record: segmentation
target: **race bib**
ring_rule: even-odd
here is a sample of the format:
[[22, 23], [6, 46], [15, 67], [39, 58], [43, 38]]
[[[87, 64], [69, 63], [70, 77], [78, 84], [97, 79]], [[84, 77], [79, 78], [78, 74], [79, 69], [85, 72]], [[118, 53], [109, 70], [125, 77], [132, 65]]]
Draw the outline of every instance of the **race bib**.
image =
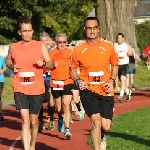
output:
[[89, 83], [92, 84], [99, 84], [104, 83], [104, 72], [102, 71], [98, 72], [89, 72]]
[[27, 85], [32, 84], [35, 82], [35, 73], [33, 72], [19, 72], [20, 83], [23, 85]]
[[53, 80], [53, 90], [63, 90], [64, 88], [64, 81], [59, 81]]

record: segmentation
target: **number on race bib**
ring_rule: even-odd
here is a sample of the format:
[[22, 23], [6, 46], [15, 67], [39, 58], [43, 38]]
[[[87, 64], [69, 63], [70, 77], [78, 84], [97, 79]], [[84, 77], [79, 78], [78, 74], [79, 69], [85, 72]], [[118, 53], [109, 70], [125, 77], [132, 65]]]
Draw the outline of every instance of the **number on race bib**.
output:
[[53, 90], [63, 90], [64, 88], [64, 81], [59, 81], [53, 80]]
[[99, 84], [104, 83], [104, 72], [102, 71], [98, 72], [89, 72], [89, 83], [92, 84]]
[[119, 56], [119, 59], [124, 59], [124, 57], [123, 56]]
[[34, 72], [19, 72], [20, 83], [23, 85], [27, 85], [32, 84], [35, 82], [35, 76]]

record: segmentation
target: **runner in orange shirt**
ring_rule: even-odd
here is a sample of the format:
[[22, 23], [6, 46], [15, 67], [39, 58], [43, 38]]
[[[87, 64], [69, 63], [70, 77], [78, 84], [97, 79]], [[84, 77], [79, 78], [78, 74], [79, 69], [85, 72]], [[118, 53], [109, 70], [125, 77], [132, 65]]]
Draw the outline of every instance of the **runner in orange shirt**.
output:
[[39, 41], [32, 40], [33, 31], [32, 26], [32, 21], [27, 18], [23, 18], [18, 21], [18, 32], [22, 39], [23, 40], [16, 43], [12, 43], [10, 46], [8, 56], [6, 57], [6, 61], [7, 67], [13, 70], [14, 70], [13, 83], [14, 98], [16, 106], [16, 109], [20, 111], [22, 119], [22, 140], [24, 148], [22, 149], [27, 150], [35, 150], [35, 145], [37, 137], [38, 131], [38, 116], [42, 102], [42, 96], [45, 91], [43, 76], [43, 66], [44, 66], [48, 69], [53, 69], [54, 65], [51, 60], [47, 50], [45, 46]]
[[[99, 29], [100, 23], [99, 25], [99, 20], [95, 17], [87, 17], [84, 22], [84, 28], [87, 38], [81, 45], [77, 46], [72, 55], [71, 68], [71, 75], [74, 80], [80, 89], [80, 98], [86, 113], [90, 118], [92, 126], [91, 136], [93, 142], [94, 150], [106, 150], [106, 139], [104, 134], [110, 130], [111, 122], [113, 114], [114, 98], [113, 82], [114, 82], [118, 72], [118, 59], [112, 44], [98, 37]], [[77, 74], [78, 66], [80, 69], [80, 75]], [[111, 71], [110, 65], [113, 67]]]
[[[72, 87], [73, 81], [69, 73], [69, 66], [70, 58], [72, 51], [71, 49], [66, 48], [67, 40], [67, 38], [65, 34], [58, 34], [55, 39], [56, 40], [57, 48], [54, 49], [49, 52], [50, 56], [51, 57], [53, 62], [55, 62], [55, 66], [57, 67], [52, 70], [51, 71], [51, 82], [50, 84], [52, 88], [51, 89], [52, 94], [55, 100], [55, 106], [57, 110], [59, 119], [58, 120], [58, 131], [60, 132], [64, 132], [64, 135], [65, 139], [70, 139], [71, 135], [72, 137], [70, 130], [69, 131], [70, 115], [70, 105], [72, 98]], [[63, 103], [63, 108], [61, 108], [61, 104]], [[64, 123], [65, 125], [65, 131], [64, 128]], [[63, 116], [64, 113], [64, 118]]]

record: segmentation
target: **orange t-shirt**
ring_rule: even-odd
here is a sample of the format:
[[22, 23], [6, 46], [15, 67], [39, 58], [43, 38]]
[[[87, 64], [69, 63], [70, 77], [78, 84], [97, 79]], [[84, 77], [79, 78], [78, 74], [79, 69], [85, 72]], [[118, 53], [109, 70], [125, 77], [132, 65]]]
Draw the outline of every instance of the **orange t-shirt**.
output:
[[28, 46], [24, 46], [22, 42], [22, 41], [16, 43], [12, 43], [11, 46], [11, 52], [12, 58], [14, 65], [17, 64], [17, 65], [22, 68], [18, 70], [20, 71], [16, 73], [14, 73], [13, 80], [13, 88], [14, 92], [20, 92], [25, 94], [26, 95], [39, 95], [44, 93], [45, 91], [45, 89], [43, 77], [43, 67], [39, 67], [35, 62], [40, 59], [40, 60], [44, 60], [42, 52], [42, 42], [32, 40], [30, 45]]
[[64, 85], [73, 84], [73, 81], [70, 75], [69, 71], [70, 57], [71, 59], [72, 50], [67, 48], [63, 51], [61, 51], [56, 48], [52, 50], [49, 53], [51, 58], [53, 62], [57, 62], [58, 63], [58, 67], [54, 68], [56, 69], [51, 70], [51, 79], [50, 84], [53, 88], [53, 80], [60, 81], [64, 81]]
[[[85, 42], [75, 48], [73, 52], [72, 57], [71, 65], [72, 69], [77, 69], [79, 66], [80, 70], [80, 73], [79, 78], [84, 81], [88, 83], [88, 90], [90, 90], [94, 92], [104, 96], [108, 96], [108, 94], [105, 92], [104, 82], [105, 83], [110, 79], [111, 73], [111, 67], [109, 66], [114, 66], [118, 65], [118, 58], [116, 52], [115, 54], [114, 46], [110, 43], [101, 39], [99, 39], [98, 43], [95, 45], [89, 45], [86, 40]], [[113, 92], [109, 95], [114, 96], [114, 92]]]

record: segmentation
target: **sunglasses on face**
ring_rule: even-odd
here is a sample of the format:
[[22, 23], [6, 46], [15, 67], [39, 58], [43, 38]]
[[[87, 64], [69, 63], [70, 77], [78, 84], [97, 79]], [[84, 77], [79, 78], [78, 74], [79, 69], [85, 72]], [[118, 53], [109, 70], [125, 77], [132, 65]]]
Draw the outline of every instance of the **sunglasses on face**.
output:
[[65, 44], [68, 42], [66, 41], [58, 41], [58, 44], [63, 44], [61, 43]]
[[84, 29], [89, 30], [95, 30], [99, 29], [99, 26], [94, 26], [96, 27], [84, 27]]

